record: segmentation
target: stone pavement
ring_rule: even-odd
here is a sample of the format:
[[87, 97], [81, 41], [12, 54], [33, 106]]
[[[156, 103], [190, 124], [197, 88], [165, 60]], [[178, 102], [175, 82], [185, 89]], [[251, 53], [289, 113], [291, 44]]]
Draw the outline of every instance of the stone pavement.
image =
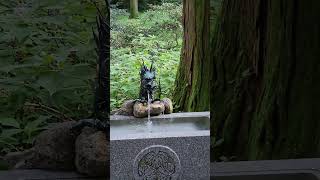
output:
[[0, 180], [59, 180], [86, 180], [105, 180], [108, 178], [104, 177], [87, 177], [74, 172], [54, 171], [53, 171], [33, 169], [31, 170], [18, 170], [0, 171]]

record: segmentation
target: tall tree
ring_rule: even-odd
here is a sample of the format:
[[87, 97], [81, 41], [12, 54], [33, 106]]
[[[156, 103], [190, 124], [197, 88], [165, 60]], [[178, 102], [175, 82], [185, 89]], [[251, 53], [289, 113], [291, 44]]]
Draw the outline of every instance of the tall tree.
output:
[[209, 110], [209, 75], [210, 69], [209, 47], [209, 15], [210, 9], [209, 4], [209, 0], [183, 0], [183, 15], [184, 37], [183, 46], [181, 54], [180, 64], [178, 70], [176, 80], [176, 86], [173, 97], [177, 110], [182, 111], [202, 111]]
[[212, 160], [216, 160], [221, 156], [235, 156], [237, 160], [273, 159], [311, 157], [320, 157], [320, 113], [319, 109], [320, 93], [320, 20], [320, 1], [316, 0], [303, 1], [297, 0], [224, 0], [220, 20], [214, 35], [215, 39], [212, 46], [213, 74], [213, 80], [211, 92], [211, 103], [212, 121], [211, 133], [213, 137]]
[[130, 18], [137, 18], [138, 16], [138, 0], [130, 0]]

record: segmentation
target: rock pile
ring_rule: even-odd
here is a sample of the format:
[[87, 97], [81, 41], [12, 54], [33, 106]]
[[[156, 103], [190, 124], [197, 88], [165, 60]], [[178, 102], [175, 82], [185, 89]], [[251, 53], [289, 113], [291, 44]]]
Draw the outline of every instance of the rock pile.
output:
[[86, 127], [81, 130], [81, 132], [75, 132], [71, 129], [76, 123], [75, 121], [59, 123], [49, 129], [42, 132], [36, 139], [33, 148], [24, 152], [9, 153], [2, 159], [9, 163], [10, 167], [16, 169], [39, 169], [62, 170], [76, 171], [80, 173], [95, 177], [106, 176], [109, 172], [109, 143], [108, 138], [105, 133], [96, 130], [92, 128]]
[[[112, 113], [113, 114], [117, 115], [134, 116], [138, 118], [148, 117], [148, 105], [146, 102], [142, 102], [133, 100], [129, 100], [124, 102], [121, 108]], [[173, 108], [172, 101], [168, 98], [164, 98], [161, 100], [152, 102], [150, 105], [150, 112], [151, 116], [154, 116], [162, 114], [170, 114], [173, 112]]]

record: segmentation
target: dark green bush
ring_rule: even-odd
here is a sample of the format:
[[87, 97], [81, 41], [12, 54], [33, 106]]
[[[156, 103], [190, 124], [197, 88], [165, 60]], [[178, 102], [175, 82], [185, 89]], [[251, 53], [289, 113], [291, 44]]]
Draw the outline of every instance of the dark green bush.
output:
[[[138, 7], [139, 11], [145, 11], [147, 10], [154, 5], [161, 5], [163, 3], [172, 3], [181, 4], [182, 2], [182, 0], [138, 0]], [[129, 9], [130, 4], [129, 2], [131, 1], [127, 0], [111, 0], [111, 4], [115, 6], [116, 8], [121, 9]]]
[[140, 83], [139, 76], [140, 65], [144, 60], [148, 65], [153, 60], [157, 69], [157, 77], [160, 77], [162, 92], [162, 97], [170, 97], [173, 90], [177, 67], [180, 59], [180, 54], [182, 43], [182, 26], [180, 20], [181, 20], [182, 6], [170, 3], [166, 3], [159, 6], [153, 6], [148, 10], [143, 13], [141, 13], [138, 19], [128, 19], [129, 15], [125, 10], [117, 9], [112, 9], [111, 16], [112, 31], [111, 32], [111, 106], [112, 109], [118, 108], [125, 100], [138, 98], [139, 88]]
[[94, 50], [95, 46], [92, 35], [92, 27], [95, 27], [96, 8], [90, 0], [73, 1], [73, 0], [56, 1], [52, 0], [34, 0], [27, 3], [20, 3], [25, 1], [23, 1], [7, 0], [0, 3], [0, 97], [0, 153], [18, 150], [25, 148], [30, 147], [34, 137], [43, 129], [48, 122], [54, 122], [73, 119], [78, 119], [88, 117], [92, 113], [93, 93], [92, 86], [95, 74], [95, 67], [96, 55]]

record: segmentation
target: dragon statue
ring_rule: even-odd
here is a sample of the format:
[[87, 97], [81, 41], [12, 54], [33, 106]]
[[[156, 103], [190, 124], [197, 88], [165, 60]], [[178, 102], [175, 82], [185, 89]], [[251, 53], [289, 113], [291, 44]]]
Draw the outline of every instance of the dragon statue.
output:
[[[148, 100], [148, 94], [150, 99], [153, 101], [158, 100], [158, 99], [153, 100], [154, 91], [155, 91], [157, 87], [155, 84], [156, 75], [156, 71], [154, 67], [153, 66], [153, 61], [149, 70], [146, 65], [143, 63], [141, 67], [140, 74], [140, 88], [139, 99], [137, 99], [141, 102], [144, 102]], [[160, 86], [160, 80], [159, 82], [159, 88]], [[160, 92], [159, 94], [159, 100], [160, 98]]]

